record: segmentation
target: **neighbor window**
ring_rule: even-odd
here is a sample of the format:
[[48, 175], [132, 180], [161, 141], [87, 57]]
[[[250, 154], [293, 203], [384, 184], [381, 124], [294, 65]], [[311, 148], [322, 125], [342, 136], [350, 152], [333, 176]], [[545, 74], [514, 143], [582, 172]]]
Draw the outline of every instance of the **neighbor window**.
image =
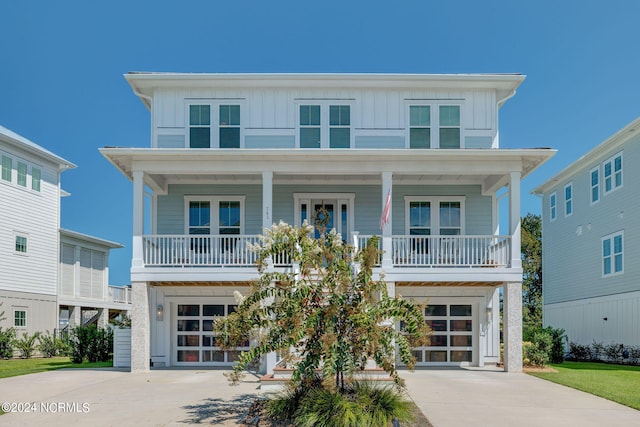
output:
[[573, 212], [573, 200], [572, 185], [571, 183], [566, 185], [564, 189], [565, 201], [565, 216], [570, 216]]
[[549, 201], [550, 213], [550, 217], [551, 221], [555, 220], [557, 216], [557, 199], [556, 192], [552, 192], [550, 196]]
[[27, 237], [23, 236], [16, 236], [15, 241], [15, 250], [16, 252], [25, 253], [27, 252]]
[[32, 177], [31, 186], [32, 190], [37, 191], [39, 192], [41, 188], [41, 170], [36, 168], [32, 168]]
[[623, 186], [623, 162], [622, 153], [619, 154], [604, 162], [603, 169], [604, 191], [605, 194], [614, 191], [619, 188]]
[[12, 171], [13, 163], [11, 158], [6, 156], [2, 155], [2, 180], [11, 182], [12, 178]]
[[597, 203], [599, 201], [600, 193], [600, 171], [599, 166], [590, 171], [590, 175], [591, 197], [591, 204]]
[[460, 105], [444, 105], [437, 103], [433, 104], [425, 102], [424, 104], [416, 104], [408, 106], [408, 144], [409, 148], [419, 149], [430, 148], [455, 149], [461, 148], [462, 144], [461, 129], [461, 109]]
[[331, 101], [326, 101], [318, 104], [302, 104], [298, 105], [299, 111], [298, 121], [299, 131], [298, 139], [300, 148], [351, 148], [351, 105], [344, 103], [339, 104]]
[[14, 327], [23, 328], [27, 326], [27, 315], [26, 310], [14, 310]]
[[18, 161], [17, 164], [17, 184], [21, 186], [26, 187], [27, 185], [27, 164]]
[[623, 232], [618, 232], [604, 237], [602, 241], [603, 275], [608, 276], [623, 273], [623, 257], [624, 253], [623, 242]]

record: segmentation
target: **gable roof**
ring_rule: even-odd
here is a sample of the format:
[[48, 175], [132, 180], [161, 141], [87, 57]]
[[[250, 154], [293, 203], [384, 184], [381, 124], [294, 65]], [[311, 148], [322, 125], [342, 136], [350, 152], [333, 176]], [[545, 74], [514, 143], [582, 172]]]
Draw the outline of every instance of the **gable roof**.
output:
[[57, 164], [60, 171], [76, 168], [76, 165], [44, 148], [39, 145], [20, 135], [0, 125], [0, 140], [30, 153], [44, 159]]
[[638, 117], [623, 128], [611, 136], [575, 161], [539, 186], [532, 190], [531, 194], [541, 194], [557, 186], [559, 182], [563, 182], [567, 180], [583, 168], [588, 166], [596, 160], [610, 151], [614, 151], [619, 147], [640, 133], [640, 117]]

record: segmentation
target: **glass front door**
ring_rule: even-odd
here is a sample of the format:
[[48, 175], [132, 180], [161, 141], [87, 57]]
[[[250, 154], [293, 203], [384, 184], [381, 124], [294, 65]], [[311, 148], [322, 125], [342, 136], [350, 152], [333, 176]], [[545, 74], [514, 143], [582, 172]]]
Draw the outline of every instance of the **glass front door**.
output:
[[350, 233], [349, 214], [349, 202], [333, 199], [310, 199], [308, 200], [301, 200], [299, 208], [300, 215], [299, 220], [302, 225], [306, 220], [309, 224], [314, 226], [314, 234], [315, 238], [319, 238], [323, 230], [329, 232], [333, 229], [342, 235], [343, 240], [348, 241]]

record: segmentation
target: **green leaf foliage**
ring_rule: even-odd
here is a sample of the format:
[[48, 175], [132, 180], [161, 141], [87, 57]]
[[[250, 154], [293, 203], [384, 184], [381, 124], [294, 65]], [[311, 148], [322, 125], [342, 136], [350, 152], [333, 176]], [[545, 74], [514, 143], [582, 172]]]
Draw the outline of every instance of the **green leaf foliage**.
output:
[[[318, 239], [312, 237], [313, 228], [305, 224], [301, 227], [294, 227], [282, 222], [268, 230], [254, 249], [257, 253], [260, 276], [252, 285], [251, 293], [238, 305], [236, 312], [216, 322], [214, 328], [222, 339], [226, 348], [236, 347], [249, 337], [255, 345], [248, 352], [244, 352], [228, 378], [235, 384], [242, 376], [243, 370], [256, 359], [270, 352], [279, 352], [293, 371], [293, 383], [302, 384], [315, 381], [319, 371], [327, 389], [345, 390], [357, 372], [364, 370], [368, 361], [372, 360], [392, 376], [397, 384], [402, 385], [395, 366], [395, 345], [398, 344], [400, 360], [411, 369], [415, 363], [410, 351], [411, 346], [424, 345], [430, 332], [424, 321], [422, 308], [411, 301], [389, 296], [384, 278], [374, 278], [372, 270], [380, 255], [378, 237], [369, 238], [367, 246], [356, 251], [353, 246], [344, 243], [341, 236], [333, 231], [322, 233]], [[287, 271], [276, 271], [271, 266], [271, 259], [289, 259], [295, 267]], [[394, 326], [395, 321], [403, 321], [403, 331], [398, 331]]]

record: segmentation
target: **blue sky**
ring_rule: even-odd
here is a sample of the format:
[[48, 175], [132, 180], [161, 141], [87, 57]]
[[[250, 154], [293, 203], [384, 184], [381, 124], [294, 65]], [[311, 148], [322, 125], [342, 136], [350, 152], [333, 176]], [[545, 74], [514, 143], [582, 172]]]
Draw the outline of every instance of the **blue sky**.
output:
[[560, 153], [523, 182], [522, 212], [540, 213], [540, 200], [528, 192], [640, 115], [640, 35], [637, 19], [640, 14], [640, 3], [634, 0], [601, 2], [542, 0], [528, 2], [511, 0], [405, 1], [249, 1], [190, 0], [186, 1], [21, 1], [0, 2], [0, 124], [79, 165], [76, 170], [63, 173], [63, 187], [73, 195], [62, 203], [62, 227], [123, 243], [127, 248], [112, 251], [110, 262], [112, 284], [128, 284], [131, 253], [131, 184], [97, 152], [100, 146], [147, 147], [150, 136], [149, 114], [121, 76], [128, 71], [227, 72], [510, 73], [521, 73], [528, 76], [516, 95], [500, 111], [501, 146], [507, 148], [553, 147]]

